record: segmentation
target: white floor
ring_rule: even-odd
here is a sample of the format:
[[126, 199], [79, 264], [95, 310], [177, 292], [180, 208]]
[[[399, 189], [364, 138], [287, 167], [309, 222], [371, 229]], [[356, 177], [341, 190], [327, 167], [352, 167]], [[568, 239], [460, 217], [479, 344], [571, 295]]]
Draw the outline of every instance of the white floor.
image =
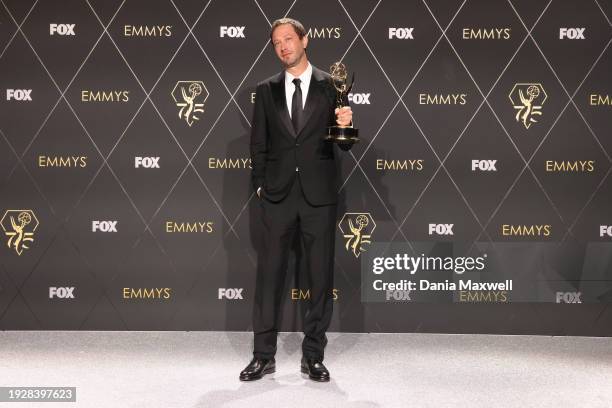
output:
[[302, 333], [280, 333], [276, 373], [254, 382], [239, 382], [238, 375], [252, 356], [252, 333], [232, 332], [0, 332], [0, 386], [77, 386], [77, 403], [0, 403], [4, 407], [155, 407], [436, 407], [612, 407], [612, 338], [471, 335], [330, 333], [324, 362], [332, 374], [330, 383], [315, 383], [299, 372]]

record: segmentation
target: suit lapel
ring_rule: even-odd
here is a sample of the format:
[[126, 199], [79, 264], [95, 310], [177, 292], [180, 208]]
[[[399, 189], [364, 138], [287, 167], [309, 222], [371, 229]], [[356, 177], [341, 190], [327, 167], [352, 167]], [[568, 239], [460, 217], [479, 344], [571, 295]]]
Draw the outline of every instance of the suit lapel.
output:
[[291, 135], [295, 138], [297, 135], [293, 127], [289, 114], [287, 106], [285, 88], [285, 75], [283, 70], [271, 83], [272, 87], [273, 100], [274, 99], [276, 109], [282, 122], [285, 126], [290, 135]]
[[318, 104], [318, 99], [320, 95], [320, 86], [317, 79], [315, 77], [315, 69], [313, 65], [313, 70], [305, 103], [304, 110], [304, 116], [297, 133], [298, 137], [313, 113]]

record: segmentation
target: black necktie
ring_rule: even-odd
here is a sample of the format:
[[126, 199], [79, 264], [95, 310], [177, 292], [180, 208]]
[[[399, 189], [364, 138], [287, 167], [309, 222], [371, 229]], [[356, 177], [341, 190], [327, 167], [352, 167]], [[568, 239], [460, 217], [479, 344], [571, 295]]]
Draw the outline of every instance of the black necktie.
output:
[[293, 94], [292, 101], [292, 120], [293, 126], [297, 134], [299, 130], [303, 114], [302, 97], [302, 93], [300, 85], [300, 78], [296, 78], [292, 81], [295, 86], [295, 90]]

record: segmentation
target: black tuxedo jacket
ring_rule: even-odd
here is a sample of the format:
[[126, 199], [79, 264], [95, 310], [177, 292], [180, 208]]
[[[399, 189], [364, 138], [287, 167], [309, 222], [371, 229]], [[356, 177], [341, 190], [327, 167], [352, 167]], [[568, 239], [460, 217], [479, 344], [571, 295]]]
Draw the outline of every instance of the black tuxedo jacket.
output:
[[[252, 124], [250, 149], [251, 153], [252, 183], [255, 190], [262, 186], [261, 196], [271, 201], [277, 202], [283, 200], [289, 191], [299, 170], [299, 175], [307, 201], [314, 206], [337, 203], [338, 179], [333, 142], [325, 141], [326, 127], [336, 123], [335, 108], [336, 91], [333, 85], [329, 74], [312, 65], [312, 75], [305, 103], [302, 127], [296, 132], [293, 127], [287, 107], [285, 89], [285, 70], [257, 84], [256, 95]], [[342, 104], [349, 107], [347, 97]]]

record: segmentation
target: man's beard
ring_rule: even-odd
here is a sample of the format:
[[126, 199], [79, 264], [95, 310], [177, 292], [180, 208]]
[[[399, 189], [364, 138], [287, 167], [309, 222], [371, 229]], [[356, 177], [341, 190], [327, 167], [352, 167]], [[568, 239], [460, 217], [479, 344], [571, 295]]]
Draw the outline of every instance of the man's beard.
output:
[[299, 56], [298, 54], [294, 60], [287, 63], [286, 63], [283, 61], [284, 68], [286, 69], [291, 68], [299, 64], [304, 56], [304, 52], [302, 52]]

